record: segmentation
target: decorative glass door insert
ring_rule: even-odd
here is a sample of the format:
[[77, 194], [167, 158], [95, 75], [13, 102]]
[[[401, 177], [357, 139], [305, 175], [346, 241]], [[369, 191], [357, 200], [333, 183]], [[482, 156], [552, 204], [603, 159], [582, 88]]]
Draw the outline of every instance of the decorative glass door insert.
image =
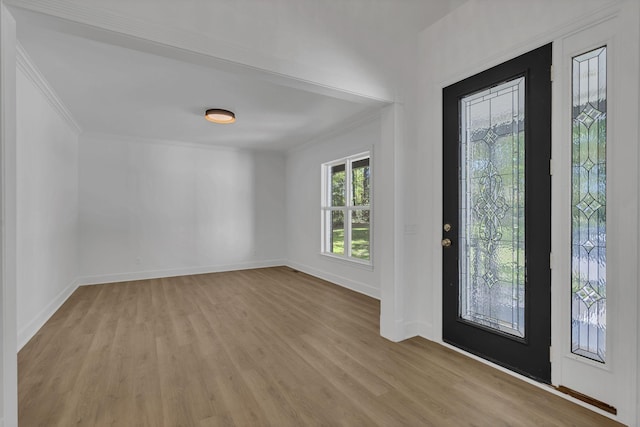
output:
[[521, 338], [525, 337], [525, 193], [525, 137], [524, 133], [525, 77], [518, 77], [483, 91], [464, 97], [460, 101], [461, 124], [460, 147], [459, 261], [460, 317], [467, 321]]
[[550, 74], [552, 46], [549, 44], [443, 88], [443, 154], [442, 263], [443, 341], [548, 384], [551, 378], [549, 351], [551, 340], [551, 273], [550, 267], [551, 235], [551, 178], [549, 172], [551, 152], [551, 87]]
[[572, 352], [579, 355], [601, 362], [605, 362], [606, 350], [606, 171], [607, 111], [606, 47], [602, 47], [573, 58], [573, 92], [572, 115], [573, 126], [572, 163]]

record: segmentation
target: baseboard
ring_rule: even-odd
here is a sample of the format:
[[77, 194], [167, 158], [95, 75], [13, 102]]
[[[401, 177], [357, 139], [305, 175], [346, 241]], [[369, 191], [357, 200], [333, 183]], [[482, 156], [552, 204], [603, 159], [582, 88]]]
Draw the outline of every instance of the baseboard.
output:
[[430, 339], [432, 330], [432, 324], [427, 322], [415, 321], [410, 322], [405, 322], [405, 340], [416, 336], [420, 336], [426, 339]]
[[380, 290], [377, 288], [370, 285], [324, 271], [305, 265], [290, 261], [286, 261], [285, 264], [289, 267], [303, 272], [310, 275], [330, 282], [354, 291], [376, 299], [380, 299]]
[[135, 272], [88, 276], [79, 277], [55, 297], [37, 316], [18, 332], [18, 351], [26, 345], [29, 341], [79, 286], [130, 281], [189, 275], [272, 267], [285, 265], [308, 274], [371, 297], [380, 299], [380, 290], [372, 286], [304, 265], [282, 259], [212, 266]]
[[173, 269], [132, 272], [101, 275], [83, 276], [78, 279], [79, 286], [123, 282], [128, 281], [152, 279], [170, 277], [231, 271], [281, 266], [285, 265], [286, 261], [282, 259], [274, 260], [256, 261], [232, 264], [214, 266], [192, 267]]
[[389, 319], [381, 315], [380, 318], [380, 335], [384, 338], [390, 341], [395, 342], [400, 342], [406, 339], [405, 326], [404, 321], [400, 319]]
[[79, 285], [79, 281], [76, 279], [64, 289], [33, 319], [24, 327], [18, 331], [17, 338], [17, 350], [20, 351], [38, 331], [53, 315], [71, 295], [76, 290]]

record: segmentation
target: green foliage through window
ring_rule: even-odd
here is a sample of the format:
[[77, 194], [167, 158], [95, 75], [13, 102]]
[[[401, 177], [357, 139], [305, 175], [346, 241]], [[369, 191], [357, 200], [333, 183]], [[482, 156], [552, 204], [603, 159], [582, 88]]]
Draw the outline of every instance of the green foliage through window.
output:
[[370, 158], [367, 152], [362, 154], [327, 164], [323, 165], [323, 175], [326, 181], [326, 192], [323, 196], [322, 212], [323, 216], [323, 252], [339, 256], [364, 261], [371, 261], [371, 177]]

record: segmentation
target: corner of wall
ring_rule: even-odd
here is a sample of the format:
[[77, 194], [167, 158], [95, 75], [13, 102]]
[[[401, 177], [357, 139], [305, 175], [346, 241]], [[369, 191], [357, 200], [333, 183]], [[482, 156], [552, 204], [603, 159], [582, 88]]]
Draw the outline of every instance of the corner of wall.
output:
[[433, 340], [432, 332], [433, 326], [431, 323], [423, 321], [409, 321], [411, 322], [406, 322], [404, 332], [405, 339], [412, 338], [418, 336], [429, 340]]
[[76, 279], [64, 289], [25, 326], [18, 332], [17, 341], [17, 348], [19, 352], [39, 330], [55, 313], [75, 291], [78, 287], [80, 282], [79, 279]]
[[380, 290], [377, 288], [362, 282], [351, 279], [312, 267], [288, 260], [284, 264], [291, 268], [321, 279], [341, 286], [351, 290], [379, 300], [380, 298]]
[[381, 314], [380, 319], [380, 335], [384, 338], [390, 341], [394, 342], [398, 342], [402, 341], [407, 338], [406, 333], [404, 321], [400, 319], [389, 318]]
[[16, 64], [18, 69], [23, 72], [26, 77], [38, 88], [52, 106], [73, 132], [77, 135], [81, 133], [82, 129], [66, 106], [36, 66], [19, 42], [16, 47]]
[[273, 259], [275, 260], [256, 261], [230, 264], [200, 267], [192, 267], [161, 270], [138, 271], [122, 273], [81, 276], [76, 280], [77, 286], [94, 285], [110, 283], [115, 283], [139, 280], [143, 280], [172, 277], [223, 272], [275, 267], [286, 265], [286, 261], [282, 259]]
[[[78, 189], [78, 142], [82, 130], [70, 111], [39, 70], [20, 43], [16, 40], [16, 59], [15, 68], [38, 95], [42, 103], [51, 107], [55, 114], [50, 118], [60, 125], [61, 134], [72, 145], [74, 153], [64, 159], [68, 161], [56, 169], [65, 172], [64, 191], [69, 195], [66, 199], [58, 198], [58, 204], [69, 209], [62, 216], [69, 226], [65, 234], [70, 240], [69, 252], [64, 255], [69, 268], [66, 277], [58, 280], [42, 282], [43, 289], [50, 286], [52, 293], [60, 289], [44, 306], [33, 307], [33, 317], [30, 310], [21, 311], [29, 317], [18, 325], [17, 331], [17, 351], [20, 351], [78, 287], [77, 275], [79, 271], [79, 254]], [[44, 124], [41, 134], [46, 135], [42, 141], [30, 138], [28, 142], [32, 144], [41, 144], [40, 147], [49, 147], [57, 134], [51, 133]], [[24, 174], [34, 167], [31, 157], [18, 157], [16, 169]], [[18, 264], [23, 263], [25, 270], [34, 268], [31, 258], [22, 261], [18, 260]], [[54, 177], [45, 177], [53, 185], [60, 185], [59, 181], [53, 182]], [[42, 253], [49, 257], [53, 253], [41, 247]], [[30, 98], [26, 96], [21, 98], [26, 104]], [[21, 115], [17, 117], [18, 127], [21, 123]], [[48, 209], [46, 215], [51, 217], [52, 213]], [[15, 206], [20, 209], [20, 200]], [[21, 233], [17, 240], [24, 238]], [[27, 141], [18, 140], [18, 144]], [[17, 309], [24, 308], [21, 304]], [[38, 185], [42, 185], [42, 178]], [[59, 224], [51, 226], [57, 228]]]

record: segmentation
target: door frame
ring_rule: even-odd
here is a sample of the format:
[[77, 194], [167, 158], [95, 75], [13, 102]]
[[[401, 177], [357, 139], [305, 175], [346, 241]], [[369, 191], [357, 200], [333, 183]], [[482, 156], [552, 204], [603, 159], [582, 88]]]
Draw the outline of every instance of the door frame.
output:
[[[550, 269], [551, 235], [551, 179], [549, 168], [551, 156], [551, 121], [552, 89], [550, 74], [552, 59], [552, 45], [548, 43], [453, 84], [443, 89], [443, 216], [448, 215], [442, 220], [454, 226], [451, 232], [443, 231], [442, 238], [450, 237], [453, 241], [452, 247], [442, 249], [442, 290], [443, 340], [448, 343], [539, 381], [551, 383], [551, 369], [549, 355], [551, 343], [551, 273]], [[525, 338], [519, 338], [460, 319], [459, 314], [459, 212], [460, 196], [459, 192], [460, 156], [460, 98], [521, 76], [525, 77], [525, 194], [525, 279]], [[449, 271], [450, 277], [444, 274], [445, 270]], [[536, 316], [531, 313], [535, 308]]]

